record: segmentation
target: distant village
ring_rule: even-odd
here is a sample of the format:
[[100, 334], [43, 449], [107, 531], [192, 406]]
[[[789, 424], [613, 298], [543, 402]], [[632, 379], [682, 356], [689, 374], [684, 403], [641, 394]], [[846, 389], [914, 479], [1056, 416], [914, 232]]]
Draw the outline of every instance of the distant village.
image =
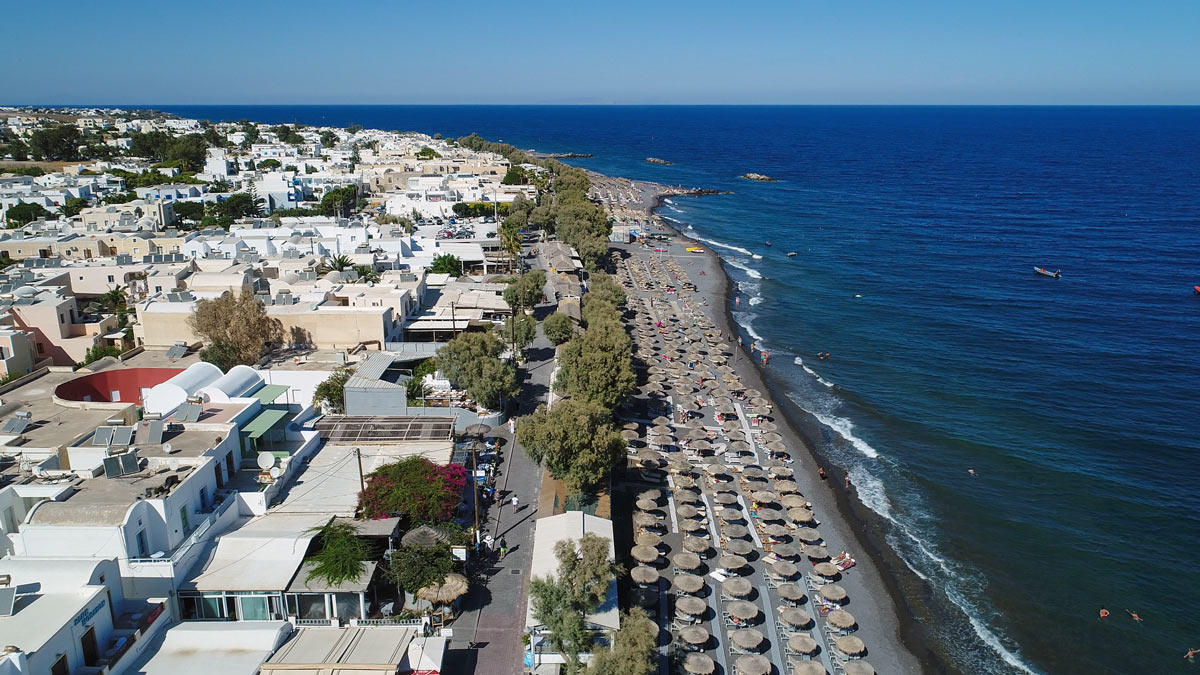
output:
[[[459, 600], [469, 591], [467, 566], [480, 550], [501, 552], [501, 544], [479, 533], [479, 513], [496, 501], [496, 440], [486, 430], [511, 430], [503, 409], [515, 393], [513, 370], [539, 324], [526, 316], [542, 301], [557, 304], [559, 343], [579, 330], [585, 259], [572, 245], [523, 228], [556, 178], [544, 161], [514, 162], [476, 137], [461, 140], [369, 129], [199, 121], [141, 111], [0, 108], [0, 579], [0, 675], [109, 673], [442, 672]], [[580, 538], [582, 514], [565, 512], [537, 528], [547, 537]], [[435, 360], [439, 349], [466, 334], [481, 352]], [[630, 228], [617, 223], [610, 237], [628, 241]], [[597, 259], [607, 251], [602, 235], [590, 254]]]

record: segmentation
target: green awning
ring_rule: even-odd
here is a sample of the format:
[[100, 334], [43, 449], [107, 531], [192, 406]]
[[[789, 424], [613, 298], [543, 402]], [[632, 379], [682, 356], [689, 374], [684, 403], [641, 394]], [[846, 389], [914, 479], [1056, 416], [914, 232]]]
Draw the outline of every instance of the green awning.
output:
[[257, 416], [241, 428], [241, 432], [249, 438], [259, 438], [269, 431], [278, 423], [290, 414], [286, 409], [269, 408], [264, 410]]
[[258, 399], [264, 405], [272, 403], [282, 395], [288, 391], [289, 387], [286, 385], [280, 385], [268, 384], [255, 391], [251, 396]]

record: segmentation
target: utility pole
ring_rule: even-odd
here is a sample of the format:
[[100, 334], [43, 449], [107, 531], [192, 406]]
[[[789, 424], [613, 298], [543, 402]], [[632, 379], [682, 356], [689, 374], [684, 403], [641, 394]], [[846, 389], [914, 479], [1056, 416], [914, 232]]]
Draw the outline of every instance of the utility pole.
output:
[[474, 519], [476, 551], [478, 552], [479, 544], [481, 540], [481, 535], [479, 521], [479, 502], [481, 494], [479, 487], [477, 473], [477, 459], [478, 437], [472, 437], [471, 449], [472, 471], [471, 475], [472, 493], [472, 500], [474, 507]]
[[450, 304], [452, 316], [451, 335], [452, 340], [455, 336], [456, 325], [455, 312], [455, 303], [451, 302]]
[[354, 451], [357, 458], [359, 478], [360, 480], [360, 489], [362, 493], [365, 493], [365, 481], [363, 471], [361, 455], [361, 450], [355, 447]]

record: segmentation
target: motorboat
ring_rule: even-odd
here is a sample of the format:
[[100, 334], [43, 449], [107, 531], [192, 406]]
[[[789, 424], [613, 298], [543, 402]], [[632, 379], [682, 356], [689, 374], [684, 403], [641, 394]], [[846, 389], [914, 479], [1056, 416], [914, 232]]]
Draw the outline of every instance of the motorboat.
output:
[[792, 258], [797, 256], [799, 254], [795, 251], [791, 251], [786, 254], [786, 257]]
[[1052, 272], [1044, 268], [1040, 267], [1035, 267], [1034, 269], [1036, 274], [1053, 278], [1061, 278], [1061, 270], [1056, 270]]

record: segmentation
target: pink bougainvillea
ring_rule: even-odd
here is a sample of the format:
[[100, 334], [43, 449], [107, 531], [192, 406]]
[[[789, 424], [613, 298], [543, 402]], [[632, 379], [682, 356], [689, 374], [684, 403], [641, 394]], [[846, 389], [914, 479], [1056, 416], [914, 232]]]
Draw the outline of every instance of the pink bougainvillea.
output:
[[422, 457], [411, 457], [379, 468], [367, 477], [366, 491], [360, 495], [360, 507], [364, 517], [371, 519], [395, 516], [407, 517], [411, 525], [444, 523], [451, 519], [467, 482], [467, 473], [464, 467], [457, 465], [439, 466]]

